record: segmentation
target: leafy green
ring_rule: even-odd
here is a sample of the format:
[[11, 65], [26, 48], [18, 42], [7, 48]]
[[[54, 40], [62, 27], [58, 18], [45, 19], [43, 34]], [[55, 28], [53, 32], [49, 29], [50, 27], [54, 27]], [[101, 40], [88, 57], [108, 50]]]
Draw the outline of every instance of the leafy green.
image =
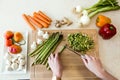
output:
[[70, 45], [70, 47], [76, 51], [84, 53], [87, 53], [85, 52], [94, 47], [94, 42], [88, 35], [80, 33], [75, 33], [73, 34], [69, 34], [68, 37], [68, 41]]

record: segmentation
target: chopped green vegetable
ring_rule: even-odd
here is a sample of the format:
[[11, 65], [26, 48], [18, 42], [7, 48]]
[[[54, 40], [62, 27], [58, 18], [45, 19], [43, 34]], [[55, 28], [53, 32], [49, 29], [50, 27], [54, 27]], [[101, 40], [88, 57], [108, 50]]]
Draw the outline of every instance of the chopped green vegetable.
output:
[[70, 47], [74, 50], [79, 52], [86, 53], [86, 51], [87, 51], [92, 48], [94, 47], [94, 42], [88, 35], [80, 33], [76, 33], [72, 34], [69, 34], [68, 37], [68, 41], [70, 45]]

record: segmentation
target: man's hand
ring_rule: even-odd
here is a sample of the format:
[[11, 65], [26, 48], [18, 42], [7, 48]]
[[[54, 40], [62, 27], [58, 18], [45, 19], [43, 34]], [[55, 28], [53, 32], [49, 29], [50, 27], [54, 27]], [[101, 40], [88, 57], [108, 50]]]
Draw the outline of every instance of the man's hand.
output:
[[83, 61], [86, 67], [97, 76], [103, 80], [117, 80], [117, 79], [106, 71], [104, 69], [102, 65], [100, 60], [99, 59], [92, 56], [86, 55], [85, 54], [84, 58], [82, 58]]
[[57, 54], [56, 52], [55, 57], [52, 53], [48, 59], [48, 62], [51, 69], [53, 73], [53, 76], [55, 76], [59, 78], [63, 77], [62, 76], [63, 68], [62, 70], [62, 66], [59, 56], [58, 52]]

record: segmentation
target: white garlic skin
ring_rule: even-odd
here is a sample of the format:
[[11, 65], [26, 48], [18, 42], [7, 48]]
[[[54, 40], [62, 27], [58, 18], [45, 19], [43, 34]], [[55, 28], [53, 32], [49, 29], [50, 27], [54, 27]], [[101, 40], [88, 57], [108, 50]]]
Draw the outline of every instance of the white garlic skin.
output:
[[37, 47], [36, 42], [33, 42], [31, 45], [31, 49], [35, 49]]
[[44, 34], [44, 32], [43, 31], [39, 29], [37, 33], [39, 37], [40, 36], [43, 36]]
[[43, 36], [44, 39], [48, 39], [49, 37], [49, 35], [47, 31]]
[[82, 7], [79, 5], [75, 7], [75, 11], [78, 13], [82, 12], [83, 8], [82, 10]]
[[42, 44], [43, 42], [41, 39], [37, 39], [37, 44]]

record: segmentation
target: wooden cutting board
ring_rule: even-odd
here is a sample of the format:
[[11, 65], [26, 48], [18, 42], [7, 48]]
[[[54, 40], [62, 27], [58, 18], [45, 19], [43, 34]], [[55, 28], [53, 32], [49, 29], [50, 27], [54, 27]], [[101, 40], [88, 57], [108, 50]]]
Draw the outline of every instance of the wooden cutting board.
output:
[[[63, 73], [62, 80], [98, 80], [95, 75], [88, 70], [84, 65], [80, 57], [67, 49], [65, 49], [61, 55], [61, 59], [63, 64], [64, 69]], [[66, 44], [67, 35], [71, 33], [75, 33], [80, 32], [88, 34], [93, 40], [94, 40], [95, 44], [94, 50], [93, 48], [89, 53], [86, 53], [97, 57], [98, 57], [98, 32], [94, 29], [71, 29], [69, 30], [48, 30], [46, 31], [50, 33], [55, 32], [62, 32], [63, 36], [64, 34], [64, 38], [63, 40], [58, 47], [55, 52], [58, 52], [59, 50], [62, 46], [62, 45]], [[41, 65], [34, 65], [36, 66], [31, 66], [30, 69], [30, 73], [31, 73], [30, 77], [31, 79], [29, 80], [51, 80], [52, 74], [52, 72], [51, 71], [46, 69], [45, 66]], [[34, 41], [38, 38], [37, 36], [37, 32], [32, 32], [32, 36], [31, 40]], [[31, 65], [34, 60], [34, 58], [30, 58], [30, 61]]]

